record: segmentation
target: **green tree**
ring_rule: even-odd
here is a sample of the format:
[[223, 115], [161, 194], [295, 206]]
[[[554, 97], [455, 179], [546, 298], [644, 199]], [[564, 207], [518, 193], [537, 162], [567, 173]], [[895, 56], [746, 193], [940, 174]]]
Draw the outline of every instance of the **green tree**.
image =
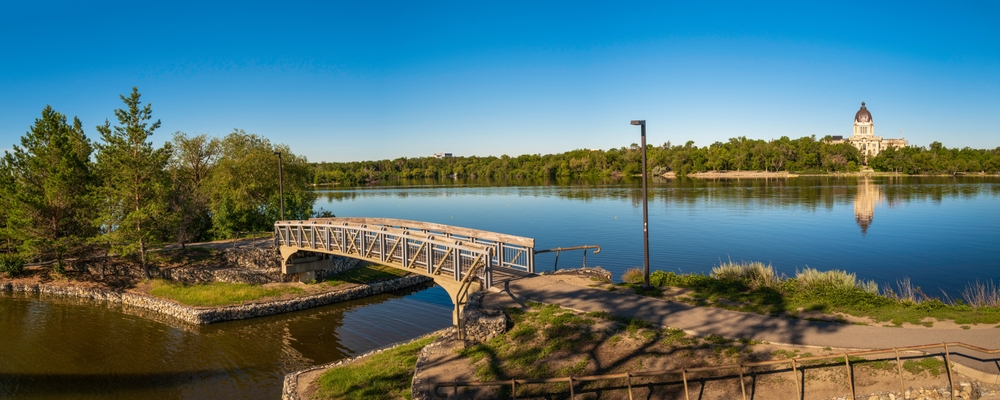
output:
[[[286, 219], [305, 219], [310, 217], [315, 197], [307, 188], [311, 175], [310, 166], [304, 157], [294, 155], [286, 145], [272, 145], [268, 139], [238, 129], [221, 140], [221, 155], [208, 179], [213, 231], [216, 237], [231, 237], [235, 232], [244, 231], [260, 232], [272, 230], [274, 222], [280, 217], [280, 207], [278, 168], [278, 159], [274, 152], [282, 153]], [[376, 166], [372, 164], [363, 168], [361, 173], [367, 180], [377, 176]]]
[[31, 258], [39, 260], [55, 260], [54, 269], [59, 272], [63, 271], [65, 257], [75, 254], [83, 249], [88, 238], [95, 233], [91, 222], [93, 217], [92, 192], [94, 187], [93, 170], [90, 158], [92, 147], [84, 133], [79, 119], [75, 118], [73, 125], [69, 125], [64, 115], [47, 106], [42, 112], [42, 116], [21, 139], [21, 147], [14, 146], [13, 153], [7, 152], [4, 158], [4, 203], [10, 237], [18, 243], [21, 252]]
[[171, 155], [171, 148], [169, 144], [156, 149], [148, 139], [161, 124], [159, 120], [149, 123], [152, 118], [151, 104], [141, 107], [140, 94], [134, 86], [130, 97], [120, 96], [126, 108], [113, 111], [120, 124], [112, 128], [109, 122], [97, 127], [104, 143], [97, 145], [97, 168], [103, 183], [100, 192], [100, 223], [113, 252], [123, 256], [138, 253], [145, 276], [149, 277], [147, 261], [147, 248], [160, 238], [166, 206], [166, 198], [169, 187], [169, 179], [165, 169]]
[[168, 167], [172, 185], [167, 201], [170, 217], [169, 231], [165, 236], [172, 236], [184, 249], [185, 243], [210, 239], [211, 215], [209, 208], [209, 194], [204, 185], [221, 153], [221, 143], [219, 139], [201, 135], [190, 137], [182, 132], [176, 132], [171, 143], [174, 150]]

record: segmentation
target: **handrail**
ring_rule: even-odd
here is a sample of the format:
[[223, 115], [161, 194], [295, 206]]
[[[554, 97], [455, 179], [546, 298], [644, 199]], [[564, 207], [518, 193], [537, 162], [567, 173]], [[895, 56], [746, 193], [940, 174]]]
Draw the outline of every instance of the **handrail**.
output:
[[559, 247], [551, 249], [540, 250], [536, 250], [535, 254], [547, 253], [551, 252], [555, 252], [556, 256], [554, 264], [554, 271], [556, 271], [558, 267], [558, 262], [559, 256], [562, 251], [566, 251], [583, 250], [583, 268], [587, 268], [586, 264], [587, 250], [590, 249], [597, 249], [591, 254], [599, 254], [601, 251], [601, 247], [598, 245], [583, 245], [581, 246], [564, 247]]
[[[445, 397], [449, 395], [440, 393], [441, 388], [452, 388], [456, 394], [459, 387], [512, 386], [512, 395], [516, 398], [516, 385], [538, 384], [568, 382], [572, 400], [575, 390], [572, 382], [628, 379], [627, 389], [630, 399], [633, 398], [631, 382], [631, 377], [650, 377], [680, 374], [683, 379], [683, 384], [686, 398], [688, 391], [687, 372], [704, 372], [737, 369], [741, 380], [741, 388], [743, 384], [743, 371], [747, 368], [791, 364], [791, 372], [795, 375], [796, 389], [796, 399], [804, 395], [799, 385], [798, 374], [796, 366], [802, 362], [843, 359], [848, 373], [848, 383], [853, 398], [856, 397], [850, 357], [856, 356], [894, 353], [900, 380], [900, 389], [905, 392], [902, 374], [903, 367], [899, 356], [900, 351], [915, 351], [943, 347], [949, 385], [953, 398], [956, 394], [951, 370], [952, 366], [949, 347], [961, 347], [974, 351], [989, 354], [1000, 354], [1000, 349], [988, 349], [959, 342], [944, 342], [931, 344], [847, 352], [841, 354], [791, 358], [782, 360], [772, 360], [702, 367], [667, 370], [641, 371], [576, 377], [571, 376], [548, 378], [497, 380], [493, 381], [449, 381], [436, 383], [433, 388], [433, 394], [438, 397]], [[743, 387], [743, 400], [747, 399], [745, 387]], [[934, 356], [926, 353], [919, 359]]]

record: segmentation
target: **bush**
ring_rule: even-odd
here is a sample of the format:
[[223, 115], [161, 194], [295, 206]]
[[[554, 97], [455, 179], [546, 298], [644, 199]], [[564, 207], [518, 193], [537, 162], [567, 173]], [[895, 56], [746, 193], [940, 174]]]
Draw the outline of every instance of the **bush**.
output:
[[626, 283], [633, 284], [640, 284], [644, 283], [644, 274], [642, 270], [638, 268], [633, 268], [626, 271], [622, 276], [622, 281]]
[[24, 258], [17, 254], [9, 253], [0, 254], [0, 272], [6, 273], [8, 276], [12, 277], [22, 274], [25, 263]]
[[806, 268], [796, 273], [796, 278], [801, 285], [807, 289], [852, 289], [857, 288], [869, 293], [878, 294], [878, 285], [873, 281], [858, 281], [855, 274], [839, 270], [832, 270], [821, 272], [815, 269], [810, 268]]
[[771, 265], [765, 265], [760, 262], [738, 263], [729, 262], [712, 268], [711, 276], [719, 280], [741, 282], [752, 288], [756, 288], [765, 287], [774, 288], [778, 286], [782, 279], [776, 273]]

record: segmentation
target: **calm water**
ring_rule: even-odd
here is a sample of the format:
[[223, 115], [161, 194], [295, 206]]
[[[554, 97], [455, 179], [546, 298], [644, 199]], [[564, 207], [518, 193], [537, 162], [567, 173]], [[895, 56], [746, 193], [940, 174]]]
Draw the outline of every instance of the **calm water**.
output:
[[[649, 209], [651, 268], [687, 272], [707, 272], [722, 261], [762, 261], [791, 276], [801, 268], [843, 269], [884, 285], [906, 276], [932, 296], [943, 290], [956, 298], [970, 281], [1000, 279], [1000, 179], [907, 177], [851, 178], [803, 177], [787, 180], [659, 180], [650, 187]], [[568, 183], [563, 185], [482, 187], [451, 183], [400, 187], [375, 187], [322, 191], [316, 206], [340, 216], [390, 217], [443, 223], [536, 238], [537, 249], [588, 244], [602, 245], [602, 253], [588, 257], [588, 265], [598, 265], [613, 272], [616, 278], [628, 268], [642, 266], [642, 221], [641, 193], [637, 183]], [[580, 266], [579, 252], [560, 255], [559, 268]], [[545, 253], [536, 257], [537, 269], [552, 268], [555, 256]]]
[[105, 399], [109, 398], [224, 399], [279, 399], [284, 374], [313, 365], [327, 363], [443, 328], [451, 325], [451, 302], [442, 288], [425, 287], [282, 315], [199, 326], [172, 321], [144, 310], [70, 298], [0, 292], [0, 399]]
[[[0, 292], [0, 398], [182, 398], [187, 399], [278, 398], [284, 373], [336, 360], [451, 325], [450, 300], [443, 290], [434, 286], [283, 315], [195, 327], [140, 310], [74, 299]], [[799, 178], [791, 180], [695, 181], [689, 180], [657, 181], [650, 193], [651, 260], [653, 268], [703, 273], [727, 259], [763, 261], [788, 274], [805, 267], [848, 270], [883, 284], [907, 276], [931, 295], [943, 289], [956, 298], [969, 280], [1000, 278], [1000, 179], [900, 178], [857, 179]], [[402, 187], [377, 187], [322, 191], [317, 206], [341, 216], [389, 217], [442, 223], [533, 237], [539, 249], [586, 244], [601, 244], [603, 253], [588, 257], [588, 263], [609, 269], [617, 275], [642, 263], [641, 196], [636, 183], [569, 183], [553, 185], [478, 187], [453, 182]], [[579, 252], [560, 256], [560, 269], [581, 265]], [[553, 254], [538, 255], [538, 269], [552, 269]]]

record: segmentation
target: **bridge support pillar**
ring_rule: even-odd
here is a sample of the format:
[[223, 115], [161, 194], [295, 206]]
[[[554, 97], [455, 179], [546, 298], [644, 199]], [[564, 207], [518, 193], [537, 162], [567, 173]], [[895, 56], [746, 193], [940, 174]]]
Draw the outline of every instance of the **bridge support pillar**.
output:
[[477, 281], [468, 283], [464, 290], [459, 282], [439, 280], [435, 278], [435, 283], [444, 288], [448, 294], [453, 303], [454, 307], [452, 311], [453, 317], [453, 325], [458, 326], [460, 322], [461, 313], [464, 309], [465, 303], [471, 293], [475, 291], [481, 290], [481, 284]]

